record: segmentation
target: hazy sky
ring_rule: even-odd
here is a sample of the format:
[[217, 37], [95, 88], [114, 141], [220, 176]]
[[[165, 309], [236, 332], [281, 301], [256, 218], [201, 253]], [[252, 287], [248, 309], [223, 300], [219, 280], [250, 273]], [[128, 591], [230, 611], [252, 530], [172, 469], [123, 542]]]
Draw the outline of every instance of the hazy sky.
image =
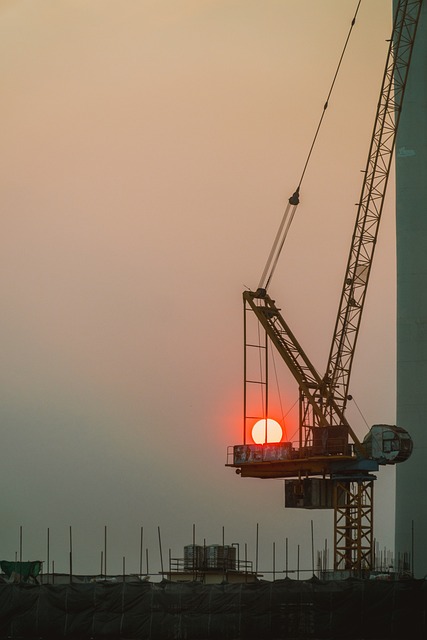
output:
[[[140, 526], [150, 554], [150, 570], [160, 570], [157, 534], [160, 526], [164, 556], [182, 557], [195, 523], [197, 543], [221, 543], [223, 527], [226, 543], [248, 544], [249, 559], [255, 559], [256, 524], [260, 527], [260, 568], [270, 570], [272, 542], [277, 542], [276, 565], [284, 566], [284, 540], [288, 536], [291, 555], [300, 543], [310, 569], [310, 520], [314, 522], [316, 547], [332, 546], [332, 514], [283, 509], [283, 482], [242, 479], [225, 466], [227, 446], [242, 442], [243, 354], [242, 289], [256, 288], [287, 201], [296, 186], [357, 4], [354, 0], [0, 0], [2, 263], [1, 468], [1, 559], [13, 559], [19, 547], [19, 527], [23, 526], [23, 558], [46, 560], [46, 531], [50, 529], [50, 558], [59, 572], [68, 569], [68, 528], [73, 526], [75, 572], [98, 572], [106, 524], [109, 538], [108, 571], [121, 572], [123, 555], [129, 571], [138, 571]], [[364, 1], [303, 187], [300, 206], [270, 290], [316, 367], [324, 373], [369, 144], [391, 26], [391, 0]], [[367, 423], [395, 423], [395, 322], [394, 195], [391, 181], [350, 388]], [[375, 536], [383, 546], [392, 547], [394, 472], [382, 468], [376, 484]], [[362, 439], [368, 427], [352, 405], [347, 415]], [[297, 387], [290, 381], [282, 391], [285, 408], [297, 399]]]

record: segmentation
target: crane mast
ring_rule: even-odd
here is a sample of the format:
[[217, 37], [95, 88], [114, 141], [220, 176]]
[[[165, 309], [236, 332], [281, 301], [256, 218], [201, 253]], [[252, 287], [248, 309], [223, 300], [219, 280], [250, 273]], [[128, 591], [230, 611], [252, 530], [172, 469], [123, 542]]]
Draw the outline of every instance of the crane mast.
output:
[[[256, 291], [244, 291], [245, 325], [247, 313], [252, 313], [265, 331], [266, 341], [271, 341], [299, 386], [299, 438], [296, 446], [292, 443], [278, 443], [276, 452], [272, 446], [247, 444], [246, 385], [250, 382], [245, 374], [245, 396], [243, 444], [229, 448], [227, 464], [243, 477], [288, 478], [289, 496], [293, 492], [301, 497], [304, 504], [304, 484], [318, 476], [331, 497], [328, 506], [334, 509], [334, 568], [361, 571], [371, 569], [373, 560], [373, 481], [380, 464], [392, 464], [406, 460], [412, 452], [412, 442], [405, 430], [395, 426], [375, 425], [361, 443], [345, 417], [350, 377], [385, 197], [401, 110], [421, 8], [422, 0], [400, 0], [395, 14], [371, 141], [337, 316], [325, 376], [320, 376], [276, 305], [261, 285]], [[296, 201], [294, 193], [289, 202], [295, 212]], [[245, 351], [255, 345], [248, 344], [245, 336]], [[263, 281], [271, 281], [264, 272]], [[291, 501], [290, 506], [304, 506]], [[267, 397], [268, 389], [266, 384], [263, 390]], [[266, 343], [264, 350], [265, 358], [268, 352]]]

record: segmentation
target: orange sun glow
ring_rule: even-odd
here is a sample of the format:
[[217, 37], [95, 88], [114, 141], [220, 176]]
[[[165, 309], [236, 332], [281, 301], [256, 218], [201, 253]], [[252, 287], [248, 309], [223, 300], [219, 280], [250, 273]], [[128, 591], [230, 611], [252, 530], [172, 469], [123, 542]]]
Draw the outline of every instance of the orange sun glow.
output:
[[276, 420], [268, 418], [269, 419], [259, 419], [254, 425], [252, 429], [252, 438], [256, 444], [273, 443], [277, 443], [281, 441], [283, 434], [283, 430], [280, 424]]

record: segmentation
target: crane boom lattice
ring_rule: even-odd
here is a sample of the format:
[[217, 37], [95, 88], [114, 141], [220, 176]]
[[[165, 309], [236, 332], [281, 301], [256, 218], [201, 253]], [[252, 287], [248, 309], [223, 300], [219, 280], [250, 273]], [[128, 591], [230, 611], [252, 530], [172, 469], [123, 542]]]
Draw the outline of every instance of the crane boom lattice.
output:
[[362, 188], [351, 246], [325, 379], [325, 384], [329, 389], [329, 394], [344, 412], [346, 405], [350, 376], [376, 243], [390, 170], [404, 94], [421, 6], [420, 0], [401, 2], [397, 10], [394, 29], [390, 42], [374, 127]]

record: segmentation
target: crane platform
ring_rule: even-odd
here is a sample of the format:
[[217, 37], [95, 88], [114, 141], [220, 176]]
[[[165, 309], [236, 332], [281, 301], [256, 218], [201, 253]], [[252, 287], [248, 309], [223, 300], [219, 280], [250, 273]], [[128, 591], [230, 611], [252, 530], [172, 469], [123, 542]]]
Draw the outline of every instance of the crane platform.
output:
[[333, 453], [320, 455], [315, 453], [312, 447], [306, 447], [302, 450], [295, 449], [290, 442], [279, 443], [235, 445], [228, 448], [226, 466], [235, 468], [237, 474], [243, 477], [250, 477], [264, 479], [296, 478], [318, 476], [347, 476], [352, 480], [357, 478], [364, 479], [372, 472], [378, 471], [379, 465], [377, 460], [357, 457], [352, 451], [350, 444], [346, 453]]

